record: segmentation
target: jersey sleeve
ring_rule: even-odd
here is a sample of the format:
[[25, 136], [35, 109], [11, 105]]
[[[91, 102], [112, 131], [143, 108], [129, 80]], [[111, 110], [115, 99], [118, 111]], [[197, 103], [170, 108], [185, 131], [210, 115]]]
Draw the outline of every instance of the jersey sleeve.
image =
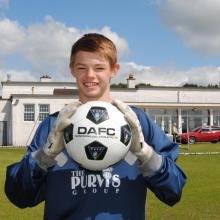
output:
[[133, 108], [137, 115], [141, 124], [145, 140], [149, 145], [153, 147], [155, 151], [162, 156], [162, 162], [161, 166], [158, 171], [157, 171], [150, 176], [144, 177], [147, 183], [148, 188], [163, 202], [171, 206], [178, 202], [181, 199], [182, 191], [186, 181], [186, 176], [182, 169], [177, 165], [176, 161], [178, 157], [179, 153], [179, 147], [177, 143], [172, 142], [162, 130], [159, 126], [158, 126], [149, 118], [145, 112], [137, 108]]
[[44, 200], [45, 196], [45, 179], [47, 175], [47, 172], [40, 168], [37, 164], [35, 160], [32, 156], [31, 153], [35, 151], [41, 147], [46, 143], [47, 137], [50, 130], [55, 119], [55, 117], [49, 116], [40, 124], [26, 153], [20, 162], [15, 163], [8, 166], [6, 171], [5, 192], [8, 198], [12, 203], [21, 208], [29, 207], [34, 206]]

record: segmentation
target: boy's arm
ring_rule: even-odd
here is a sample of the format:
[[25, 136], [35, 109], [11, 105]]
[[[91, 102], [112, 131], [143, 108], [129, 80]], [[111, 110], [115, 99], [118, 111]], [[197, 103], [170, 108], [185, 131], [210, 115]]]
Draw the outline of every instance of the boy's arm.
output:
[[74, 101], [62, 109], [59, 114], [55, 113], [44, 120], [40, 125], [26, 154], [22, 160], [18, 163], [12, 165], [7, 168], [6, 180], [5, 187], [5, 191], [10, 201], [19, 207], [24, 208], [22, 207], [33, 206], [44, 200], [45, 195], [45, 191], [46, 179], [47, 171], [57, 163], [55, 159], [58, 154], [64, 149], [63, 136], [63, 131], [71, 122], [70, 118], [74, 114], [78, 107], [81, 103], [77, 101]]
[[49, 131], [52, 123], [54, 122], [55, 118], [50, 116], [43, 121], [38, 128], [32, 141], [26, 153], [21, 161], [8, 166], [6, 173], [5, 192], [9, 200], [17, 206], [23, 208], [33, 206], [39, 203], [44, 200], [45, 192], [45, 180], [47, 173], [46, 171], [39, 167], [36, 161], [32, 156], [32, 152], [34, 152], [41, 148], [46, 142]]
[[130, 151], [136, 155], [138, 159], [138, 163], [137, 164], [146, 181], [148, 186], [155, 194], [160, 200], [169, 205], [173, 205], [181, 199], [182, 189], [186, 181], [186, 177], [182, 170], [177, 166], [176, 162], [175, 162], [178, 156], [178, 145], [170, 141], [170, 140], [160, 128], [148, 118], [146, 114], [142, 110], [135, 108], [131, 108], [124, 103], [118, 100], [114, 100], [113, 103], [125, 116], [126, 119], [131, 127], [132, 133], [132, 141]]
[[140, 165], [140, 169], [144, 176], [147, 182], [148, 186], [155, 195], [162, 201], [167, 204], [171, 206], [178, 202], [181, 199], [182, 191], [186, 181], [186, 176], [180, 167], [175, 163], [178, 157], [179, 151], [179, 147], [177, 143], [172, 142], [160, 128], [153, 122], [148, 118], [146, 114], [142, 111], [137, 114], [144, 134], [144, 138], [148, 145], [152, 146], [155, 153], [162, 156], [162, 160], [160, 168], [156, 171], [146, 175], [145, 170], [148, 170], [148, 166], [145, 162]]

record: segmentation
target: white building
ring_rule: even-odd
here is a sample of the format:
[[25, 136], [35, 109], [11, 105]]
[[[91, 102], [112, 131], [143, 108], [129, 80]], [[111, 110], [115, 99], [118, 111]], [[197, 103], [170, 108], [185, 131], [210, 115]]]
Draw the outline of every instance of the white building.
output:
[[[0, 145], [25, 146], [29, 144], [39, 124], [45, 117], [54, 112], [58, 111], [65, 105], [78, 98], [76, 84], [68, 82], [53, 82], [49, 76], [42, 76], [39, 82], [27, 82], [13, 81], [9, 80], [2, 83], [2, 96], [0, 100]], [[128, 88], [111, 89], [112, 96], [125, 102], [131, 105], [135, 105], [144, 109], [156, 123], [169, 133], [171, 132], [172, 123], [176, 123], [180, 132], [188, 130], [204, 124], [216, 125], [220, 125], [220, 89], [208, 88], [193, 88], [171, 87], [150, 87], [135, 89], [135, 79], [131, 74], [127, 80]]]

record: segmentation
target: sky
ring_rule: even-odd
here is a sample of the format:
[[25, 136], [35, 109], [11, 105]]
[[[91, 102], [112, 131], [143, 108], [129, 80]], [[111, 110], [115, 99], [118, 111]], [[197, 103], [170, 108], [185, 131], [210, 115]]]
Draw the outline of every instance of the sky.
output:
[[43, 74], [49, 74], [54, 81], [73, 81], [68, 67], [71, 45], [85, 33], [94, 32], [103, 34], [111, 39], [117, 46], [119, 55], [120, 71], [112, 83], [125, 83], [129, 74], [133, 74], [136, 79], [137, 83], [144, 83], [156, 86], [181, 86], [187, 83], [201, 85], [220, 84], [220, 0], [181, 0], [79, 0], [0, 0], [0, 81], [5, 81], [8, 74], [15, 81], [38, 81]]

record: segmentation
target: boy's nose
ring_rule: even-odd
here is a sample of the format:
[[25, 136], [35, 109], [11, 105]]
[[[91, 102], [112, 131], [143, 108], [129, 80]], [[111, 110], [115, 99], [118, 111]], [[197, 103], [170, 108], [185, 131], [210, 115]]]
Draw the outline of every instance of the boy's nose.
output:
[[93, 69], [89, 68], [87, 72], [87, 76], [90, 77], [94, 77], [95, 75], [95, 73]]

